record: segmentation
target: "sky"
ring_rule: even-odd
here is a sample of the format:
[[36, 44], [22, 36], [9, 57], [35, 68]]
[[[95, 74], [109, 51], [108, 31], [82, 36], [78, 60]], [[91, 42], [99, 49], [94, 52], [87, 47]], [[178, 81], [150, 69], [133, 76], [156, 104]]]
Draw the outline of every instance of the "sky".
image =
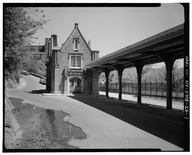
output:
[[184, 23], [184, 11], [183, 7], [179, 4], [169, 3], [163, 3], [161, 7], [153, 7], [155, 8], [147, 7], [143, 8], [139, 7], [64, 7], [55, 7], [37, 8], [44, 11], [45, 19], [51, 20], [47, 24], [43, 26], [43, 30], [39, 30], [35, 36], [38, 38], [33, 44], [45, 45], [45, 38], [50, 38], [51, 34], [56, 34], [58, 39], [58, 46], [60, 47], [62, 43], [64, 43], [74, 28], [74, 24], [77, 23], [80, 30], [86, 41], [91, 40], [91, 49], [100, 51], [99, 57], [104, 56], [113, 52], [149, 37], [166, 30], [181, 24]]

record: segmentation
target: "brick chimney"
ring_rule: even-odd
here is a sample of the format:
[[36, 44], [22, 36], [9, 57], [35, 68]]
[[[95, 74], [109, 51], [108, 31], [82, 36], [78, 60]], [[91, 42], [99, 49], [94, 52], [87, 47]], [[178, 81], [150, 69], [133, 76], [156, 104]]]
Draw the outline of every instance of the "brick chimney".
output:
[[51, 35], [52, 41], [53, 46], [56, 47], [58, 46], [57, 41], [57, 35]]

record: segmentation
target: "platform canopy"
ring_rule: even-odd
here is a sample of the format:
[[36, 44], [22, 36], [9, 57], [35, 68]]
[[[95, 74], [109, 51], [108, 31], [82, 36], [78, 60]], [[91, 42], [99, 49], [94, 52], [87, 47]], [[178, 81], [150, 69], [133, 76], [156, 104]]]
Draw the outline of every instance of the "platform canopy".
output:
[[173, 57], [176, 59], [183, 58], [184, 56], [184, 23], [173, 28], [167, 30], [158, 34], [131, 45], [116, 51], [97, 60], [90, 63], [85, 67], [90, 68], [96, 68], [100, 70], [102, 70], [105, 68], [112, 70], [117, 66], [122, 66], [123, 68], [127, 68], [134, 67], [134, 62], [140, 62], [146, 65], [147, 64], [152, 64], [160, 62], [162, 62], [164, 57]]

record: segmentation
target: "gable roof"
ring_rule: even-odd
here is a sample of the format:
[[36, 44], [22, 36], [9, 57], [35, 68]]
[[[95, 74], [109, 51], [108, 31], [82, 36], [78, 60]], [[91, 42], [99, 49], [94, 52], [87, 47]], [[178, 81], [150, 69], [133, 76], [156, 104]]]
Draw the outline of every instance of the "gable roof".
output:
[[79, 29], [78, 27], [78, 23], [75, 23], [75, 26], [73, 30], [67, 39], [62, 45], [60, 50], [63, 50], [67, 43], [75, 33], [77, 30], [78, 32], [82, 38], [89, 50], [92, 51], [86, 41]]

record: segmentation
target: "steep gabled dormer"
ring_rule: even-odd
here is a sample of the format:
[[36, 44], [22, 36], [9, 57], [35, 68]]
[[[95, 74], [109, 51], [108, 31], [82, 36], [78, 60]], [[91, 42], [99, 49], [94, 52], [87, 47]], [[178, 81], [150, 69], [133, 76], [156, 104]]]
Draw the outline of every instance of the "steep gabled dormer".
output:
[[[78, 23], [75, 23], [75, 26], [73, 30], [67, 39], [63, 45], [62, 43], [61, 51], [63, 51], [67, 45], [72, 44], [70, 43], [74, 44], [71, 46], [73, 46], [73, 50], [76, 51], [80, 50], [80, 48], [79, 44], [82, 42], [80, 42], [81, 40], [84, 44], [84, 46], [86, 46], [90, 51], [91, 53], [91, 50], [83, 36], [80, 31], [78, 27]], [[81, 48], [82, 50], [82, 47]]]
[[90, 48], [80, 31], [78, 27], [78, 23], [75, 23], [74, 29], [73, 30], [65, 42], [65, 43], [62, 44], [61, 51], [61, 55], [64, 54], [67, 59], [69, 63], [68, 67], [71, 69], [83, 69], [85, 65], [91, 61], [92, 61], [92, 52]]

